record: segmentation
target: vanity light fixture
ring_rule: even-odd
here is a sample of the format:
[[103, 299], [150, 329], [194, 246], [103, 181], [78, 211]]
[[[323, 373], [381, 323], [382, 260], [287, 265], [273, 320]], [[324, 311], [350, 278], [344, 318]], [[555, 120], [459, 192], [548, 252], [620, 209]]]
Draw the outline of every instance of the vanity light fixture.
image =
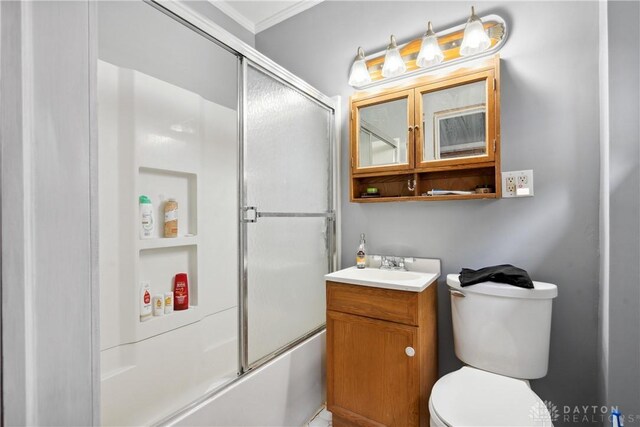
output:
[[431, 21], [429, 21], [427, 31], [422, 39], [421, 47], [416, 60], [417, 66], [423, 68], [438, 64], [442, 62], [444, 58], [444, 55], [441, 49], [436, 35], [433, 30]]
[[467, 56], [483, 52], [491, 46], [491, 41], [484, 28], [483, 22], [475, 13], [473, 5], [471, 8], [471, 14], [466, 24], [463, 38], [460, 49], [460, 56]]
[[386, 49], [364, 56], [362, 49], [358, 47], [358, 54], [351, 66], [348, 80], [350, 85], [358, 89], [364, 89], [380, 83], [402, 80], [409, 76], [417, 76], [439, 69], [496, 53], [503, 47], [508, 33], [507, 22], [499, 15], [485, 15], [480, 18], [475, 12], [475, 7], [471, 7], [471, 15], [457, 25], [447, 28], [439, 28], [436, 35], [430, 20], [427, 25], [427, 31], [418, 35], [414, 39], [406, 40], [398, 47], [395, 36], [390, 35], [390, 42]]
[[357, 55], [351, 69], [349, 77], [349, 85], [354, 86], [361, 86], [367, 84], [371, 82], [371, 78], [366, 64], [364, 52], [362, 47], [358, 47]]
[[390, 39], [390, 43], [387, 48], [385, 56], [384, 63], [382, 70], [382, 77], [395, 77], [404, 74], [407, 68], [397, 46], [395, 36], [391, 35]]

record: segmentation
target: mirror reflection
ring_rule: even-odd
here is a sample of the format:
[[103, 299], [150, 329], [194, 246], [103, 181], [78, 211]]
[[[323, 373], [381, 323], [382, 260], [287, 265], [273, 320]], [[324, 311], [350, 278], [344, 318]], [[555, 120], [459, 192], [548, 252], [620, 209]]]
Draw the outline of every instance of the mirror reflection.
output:
[[359, 167], [377, 166], [399, 164], [407, 164], [407, 118], [408, 100], [404, 98], [370, 106], [359, 108], [359, 124], [358, 155]]
[[423, 148], [423, 161], [450, 159], [454, 158], [482, 156], [487, 154], [486, 127], [486, 81], [472, 83], [423, 94], [422, 98], [424, 139]]

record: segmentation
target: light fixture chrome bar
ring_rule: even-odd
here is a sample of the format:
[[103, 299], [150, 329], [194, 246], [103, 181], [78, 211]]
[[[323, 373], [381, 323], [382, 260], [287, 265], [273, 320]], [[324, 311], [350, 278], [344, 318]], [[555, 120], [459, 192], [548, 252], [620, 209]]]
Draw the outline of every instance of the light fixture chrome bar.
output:
[[[399, 76], [380, 79], [365, 85], [357, 86], [356, 89], [363, 90], [375, 87], [383, 87], [407, 78], [428, 74], [434, 71], [447, 67], [475, 61], [479, 59], [488, 57], [498, 52], [504, 45], [508, 37], [508, 27], [506, 21], [498, 15], [490, 14], [479, 18], [485, 23], [495, 22], [497, 24], [489, 29], [489, 35], [492, 37], [502, 37], [498, 43], [481, 53], [466, 57], [462, 56], [425, 68], [419, 68], [408, 71]], [[437, 33], [439, 39], [449, 34], [464, 30], [466, 22]], [[384, 51], [379, 51], [369, 55], [364, 59], [367, 61], [376, 58], [384, 56]], [[401, 50], [414, 39], [400, 43], [397, 47]], [[412, 55], [408, 55], [403, 59], [415, 59], [418, 53]], [[371, 68], [369, 71], [382, 68], [382, 64], [376, 68]], [[442, 50], [447, 50], [444, 44]], [[453, 47], [452, 43], [449, 44]]]

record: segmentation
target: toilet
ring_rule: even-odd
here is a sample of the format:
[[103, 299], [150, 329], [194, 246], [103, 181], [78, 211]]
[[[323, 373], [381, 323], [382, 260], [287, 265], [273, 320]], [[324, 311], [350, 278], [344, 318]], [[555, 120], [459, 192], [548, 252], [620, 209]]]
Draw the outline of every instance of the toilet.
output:
[[489, 281], [462, 288], [457, 274], [449, 274], [447, 278], [451, 302], [455, 354], [466, 366], [439, 379], [433, 387], [429, 402], [430, 426], [551, 426], [558, 413], [550, 413], [542, 399], [534, 393], [529, 384], [529, 379], [542, 378], [547, 374], [552, 306], [552, 301], [557, 295], [557, 285], [534, 281], [534, 289], [526, 289]]

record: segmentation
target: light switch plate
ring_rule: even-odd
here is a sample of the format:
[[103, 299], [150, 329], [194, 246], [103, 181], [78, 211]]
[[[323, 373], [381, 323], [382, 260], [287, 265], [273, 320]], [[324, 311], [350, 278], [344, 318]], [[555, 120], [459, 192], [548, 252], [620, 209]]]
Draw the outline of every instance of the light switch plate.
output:
[[516, 171], [502, 172], [502, 198], [521, 197], [530, 197], [534, 196], [534, 189], [533, 170], [525, 170], [521, 171]]

